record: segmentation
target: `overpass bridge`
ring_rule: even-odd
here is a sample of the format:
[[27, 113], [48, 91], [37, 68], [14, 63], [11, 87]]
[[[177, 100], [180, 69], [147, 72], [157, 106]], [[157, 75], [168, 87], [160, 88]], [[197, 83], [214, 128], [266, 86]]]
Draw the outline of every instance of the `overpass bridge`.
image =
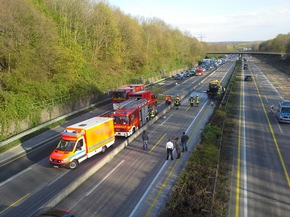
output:
[[273, 52], [254, 51], [220, 51], [216, 52], [206, 52], [206, 54], [239, 54], [244, 55], [242, 54], [255, 55], [265, 55], [280, 56], [282, 60], [286, 60], [285, 59], [290, 57], [290, 53]]

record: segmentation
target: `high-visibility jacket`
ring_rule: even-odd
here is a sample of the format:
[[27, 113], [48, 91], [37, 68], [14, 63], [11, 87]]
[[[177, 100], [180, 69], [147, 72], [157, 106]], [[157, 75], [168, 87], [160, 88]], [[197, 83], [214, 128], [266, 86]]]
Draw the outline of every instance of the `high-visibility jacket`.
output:
[[190, 97], [189, 100], [190, 103], [194, 103], [194, 98], [192, 97]]
[[155, 112], [153, 108], [150, 112], [150, 116], [152, 119], [155, 115]]

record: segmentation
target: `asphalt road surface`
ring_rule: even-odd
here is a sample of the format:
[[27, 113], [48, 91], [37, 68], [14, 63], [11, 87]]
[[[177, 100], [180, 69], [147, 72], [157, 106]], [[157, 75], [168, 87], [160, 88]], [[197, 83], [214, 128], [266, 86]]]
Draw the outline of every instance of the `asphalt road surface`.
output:
[[234, 157], [234, 163], [232, 177], [232, 187], [230, 209], [229, 216], [253, 216], [257, 217], [274, 216], [285, 217], [290, 215], [290, 182], [289, 178], [290, 162], [289, 155], [290, 151], [289, 140], [290, 125], [278, 123], [274, 113], [269, 112], [272, 104], [276, 105], [283, 99], [281, 95], [269, 81], [256, 64], [249, 59], [247, 62], [249, 66], [249, 70], [243, 71], [244, 74], [253, 74], [254, 81], [243, 81], [243, 76], [241, 76], [240, 84], [240, 99], [237, 131], [235, 141], [233, 144], [235, 148]]
[[[49, 148], [42, 148], [45, 146], [52, 147], [54, 142], [48, 141], [38, 148], [39, 153], [35, 151], [6, 163], [2, 163], [1, 167], [0, 198], [0, 216], [30, 216], [42, 207], [53, 207], [70, 210], [77, 216], [143, 216], [147, 214], [153, 216], [160, 211], [173, 185], [200, 138], [200, 134], [212, 113], [214, 109], [211, 105], [206, 93], [209, 80], [218, 79], [225, 83], [229, 80], [231, 71], [235, 62], [229, 62], [211, 74], [207, 74], [201, 77], [193, 77], [172, 86], [165, 94], [180, 95], [183, 99], [179, 110], [166, 108], [163, 102], [159, 102], [161, 111], [159, 116], [143, 127], [128, 139], [118, 138], [115, 145], [105, 153], [84, 161], [76, 170], [56, 169], [51, 167], [48, 160]], [[190, 136], [189, 151], [184, 153], [180, 160], [166, 161], [165, 142], [174, 136], [180, 136], [184, 130]], [[41, 136], [29, 141], [30, 143], [44, 141], [52, 136], [56, 140], [65, 126], [62, 126]], [[150, 150], [146, 152], [142, 150], [142, 143], [139, 135], [145, 128], [149, 134], [149, 146]], [[201, 99], [200, 107], [189, 108], [188, 98], [190, 94], [199, 95]], [[71, 121], [65, 125], [74, 123], [106, 111], [106, 109], [102, 108]], [[31, 153], [43, 156], [36, 159]]]

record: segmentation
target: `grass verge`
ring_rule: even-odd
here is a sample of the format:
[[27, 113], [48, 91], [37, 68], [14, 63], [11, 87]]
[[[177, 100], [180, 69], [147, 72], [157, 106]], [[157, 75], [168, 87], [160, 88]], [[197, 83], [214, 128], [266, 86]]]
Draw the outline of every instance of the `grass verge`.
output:
[[230, 192], [230, 176], [232, 163], [233, 159], [232, 150], [234, 127], [236, 124], [235, 116], [237, 115], [238, 91], [237, 81], [241, 68], [241, 62], [238, 62], [235, 69], [234, 74], [228, 86], [226, 95], [225, 96], [226, 100], [222, 103], [220, 107], [216, 109], [210, 121], [206, 126], [202, 134], [202, 138], [200, 142], [196, 147], [174, 187], [166, 203], [165, 207], [160, 214], [159, 217], [200, 216], [213, 216], [220, 217], [228, 215], [228, 208]]

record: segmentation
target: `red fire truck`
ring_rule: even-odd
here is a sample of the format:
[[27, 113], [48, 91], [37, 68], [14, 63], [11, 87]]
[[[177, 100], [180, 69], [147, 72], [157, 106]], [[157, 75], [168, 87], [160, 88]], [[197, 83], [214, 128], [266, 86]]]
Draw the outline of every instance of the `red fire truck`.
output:
[[128, 99], [129, 99], [129, 94], [138, 91], [145, 90], [145, 85], [143, 84], [130, 84], [130, 85], [123, 87], [113, 91], [112, 93], [112, 97], [113, 109], [115, 110], [117, 109], [119, 105], [118, 104]]
[[136, 92], [140, 91], [145, 90], [145, 85], [143, 84], [132, 84], [128, 85], [129, 87], [134, 88], [135, 92]]
[[135, 133], [137, 129], [138, 129], [142, 126], [148, 122], [150, 109], [155, 109], [150, 105], [150, 101], [146, 99], [140, 99], [138, 100], [132, 101], [124, 107], [117, 110], [108, 115], [114, 119], [114, 124], [115, 136], [123, 136], [127, 137]]
[[157, 100], [154, 94], [149, 90], [144, 90], [142, 91], [134, 92], [129, 94], [129, 99], [137, 99], [137, 100], [141, 99], [145, 99], [149, 101], [149, 105], [153, 107], [157, 105]]

